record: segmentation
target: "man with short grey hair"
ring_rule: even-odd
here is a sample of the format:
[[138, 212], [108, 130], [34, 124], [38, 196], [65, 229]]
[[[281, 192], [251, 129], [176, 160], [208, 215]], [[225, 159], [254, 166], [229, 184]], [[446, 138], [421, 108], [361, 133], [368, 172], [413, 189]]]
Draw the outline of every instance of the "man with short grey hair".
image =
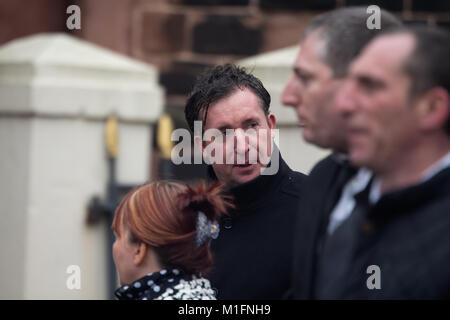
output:
[[312, 170], [308, 178], [307, 185], [309, 205], [308, 209], [303, 208], [298, 218], [294, 248], [293, 299], [309, 299], [317, 297], [316, 292], [324, 281], [324, 272], [320, 260], [325, 240], [350, 214], [355, 204], [352, 195], [367, 183], [371, 174], [363, 170], [356, 174], [357, 170], [348, 164], [346, 132], [344, 118], [337, 111], [333, 100], [343, 84], [349, 65], [367, 43], [381, 31], [400, 26], [401, 22], [393, 15], [383, 10], [380, 13], [381, 29], [368, 29], [367, 24], [368, 15], [365, 7], [348, 7], [321, 14], [312, 20], [303, 33], [300, 42], [300, 50], [294, 64], [293, 73], [282, 94], [282, 104], [294, 107], [297, 114], [303, 137], [307, 142], [332, 150], [333, 154], [318, 163]]
[[351, 65], [349, 74], [336, 99], [336, 107], [343, 115], [348, 126], [349, 159], [355, 164], [369, 168], [374, 174], [373, 182], [369, 184], [363, 193], [356, 195], [359, 209], [345, 222], [346, 238], [346, 253], [336, 259], [331, 253], [323, 259], [328, 265], [332, 264], [327, 289], [321, 291], [321, 297], [329, 299], [450, 299], [450, 293], [450, 171], [450, 60], [450, 35], [447, 31], [432, 27], [416, 27], [387, 32], [377, 37], [366, 46], [361, 54]]

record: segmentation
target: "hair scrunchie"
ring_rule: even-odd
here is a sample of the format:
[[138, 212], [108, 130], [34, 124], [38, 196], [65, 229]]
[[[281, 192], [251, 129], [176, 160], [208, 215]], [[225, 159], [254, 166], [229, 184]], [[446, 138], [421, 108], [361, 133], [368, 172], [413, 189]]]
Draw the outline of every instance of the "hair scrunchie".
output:
[[198, 247], [205, 243], [208, 238], [217, 239], [220, 230], [218, 221], [211, 222], [202, 211], [198, 211], [197, 216], [196, 227], [196, 231], [195, 246]]

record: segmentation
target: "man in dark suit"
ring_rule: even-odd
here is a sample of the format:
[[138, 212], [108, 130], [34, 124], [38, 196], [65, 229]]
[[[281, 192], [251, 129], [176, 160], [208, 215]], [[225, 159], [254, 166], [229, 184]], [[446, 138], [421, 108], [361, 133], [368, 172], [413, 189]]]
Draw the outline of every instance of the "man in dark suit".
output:
[[334, 265], [328, 271], [328, 285], [320, 293], [320, 298], [339, 299], [450, 299], [450, 189], [450, 60], [450, 33], [434, 27], [418, 27], [391, 31], [378, 36], [367, 45], [351, 66], [348, 77], [334, 101], [338, 110], [344, 117], [348, 128], [348, 155], [353, 164], [369, 168], [374, 174], [373, 182], [367, 189], [366, 195], [357, 199], [359, 210], [353, 213], [333, 239], [337, 243], [345, 233], [346, 248], [338, 257], [329, 250], [322, 260], [327, 265]]
[[319, 258], [321, 254], [324, 240], [346, 220], [355, 205], [353, 194], [363, 189], [370, 179], [370, 172], [363, 170], [358, 171], [348, 163], [347, 156], [348, 147], [346, 137], [346, 127], [342, 115], [338, 113], [333, 102], [343, 83], [350, 63], [370, 40], [381, 31], [401, 25], [399, 20], [392, 15], [382, 10], [380, 15], [381, 29], [369, 29], [367, 25], [368, 16], [364, 7], [350, 7], [332, 11], [318, 16], [309, 24], [303, 33], [300, 42], [300, 49], [293, 68], [293, 75], [285, 87], [282, 97], [283, 104], [294, 107], [297, 114], [303, 137], [307, 142], [333, 150], [332, 154], [317, 164], [312, 170], [307, 180], [308, 200], [308, 209], [303, 208], [298, 217], [294, 243], [294, 257], [292, 298], [297, 299], [306, 299], [317, 298], [316, 292], [322, 284], [317, 278], [321, 271]]

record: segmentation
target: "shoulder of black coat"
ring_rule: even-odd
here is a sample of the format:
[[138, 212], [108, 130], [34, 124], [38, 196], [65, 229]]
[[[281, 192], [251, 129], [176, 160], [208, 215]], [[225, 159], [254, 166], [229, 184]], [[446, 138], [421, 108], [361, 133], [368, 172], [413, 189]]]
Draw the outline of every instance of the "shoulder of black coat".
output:
[[312, 184], [316, 183], [320, 183], [327, 180], [332, 177], [342, 168], [342, 164], [341, 164], [335, 159], [333, 155], [329, 155], [323, 159], [318, 162], [311, 170], [308, 176], [308, 183]]
[[291, 170], [289, 170], [286, 174], [284, 178], [281, 186], [281, 190], [282, 192], [287, 194], [298, 198], [301, 196], [302, 192], [303, 186], [306, 180], [306, 175], [303, 174], [299, 172]]

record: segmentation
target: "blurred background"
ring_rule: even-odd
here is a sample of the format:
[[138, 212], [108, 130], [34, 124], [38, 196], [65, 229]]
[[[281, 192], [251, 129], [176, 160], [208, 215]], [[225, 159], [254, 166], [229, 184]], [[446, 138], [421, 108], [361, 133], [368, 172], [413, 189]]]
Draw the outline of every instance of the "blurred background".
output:
[[[177, 179], [192, 182], [205, 177], [205, 165], [174, 165], [170, 160], [170, 152], [175, 143], [169, 138], [175, 128], [187, 128], [184, 118], [184, 104], [197, 76], [207, 67], [231, 61], [246, 67], [262, 80], [272, 97], [271, 109], [277, 118], [279, 144], [283, 157], [292, 168], [307, 173], [315, 162], [327, 154], [328, 150], [320, 150], [303, 143], [294, 111], [280, 105], [280, 94], [291, 73], [291, 68], [298, 50], [297, 42], [302, 30], [316, 14], [342, 6], [375, 4], [394, 13], [407, 23], [437, 24], [450, 29], [450, 1], [441, 0], [171, 0], [0, 0], [0, 222], [0, 299], [109, 299], [117, 285], [111, 258], [112, 235], [110, 229], [114, 208], [123, 194], [136, 185], [157, 179]], [[71, 4], [79, 7], [80, 29], [69, 30], [68, 21], [74, 12], [66, 10]]]

